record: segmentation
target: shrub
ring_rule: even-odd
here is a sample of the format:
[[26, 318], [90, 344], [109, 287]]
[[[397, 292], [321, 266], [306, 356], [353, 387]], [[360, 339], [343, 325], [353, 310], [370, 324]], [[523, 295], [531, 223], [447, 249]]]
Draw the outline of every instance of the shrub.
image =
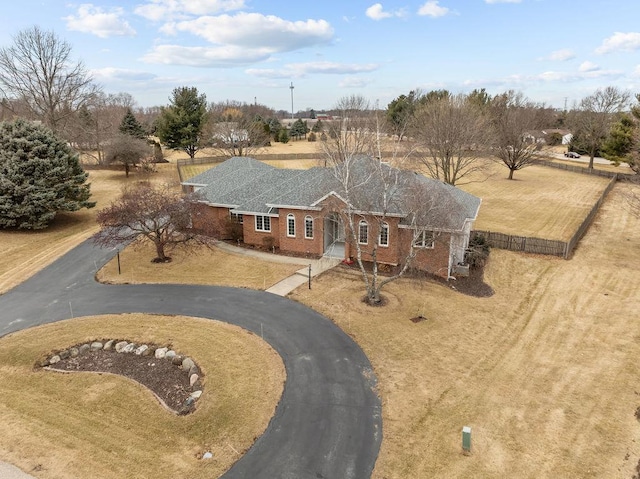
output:
[[466, 254], [466, 260], [471, 268], [478, 268], [485, 265], [490, 253], [490, 247], [486, 238], [482, 235], [478, 234], [474, 234], [471, 238], [469, 244]]
[[315, 142], [317, 138], [316, 139], [316, 134], [313, 132], [311, 132], [308, 136], [308, 141], [311, 142]]

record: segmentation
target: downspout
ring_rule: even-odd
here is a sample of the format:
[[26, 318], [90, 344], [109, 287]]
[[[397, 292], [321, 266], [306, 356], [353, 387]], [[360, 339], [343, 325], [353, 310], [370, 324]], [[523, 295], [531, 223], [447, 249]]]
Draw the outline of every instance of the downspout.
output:
[[451, 275], [452, 267], [452, 263], [453, 257], [452, 253], [453, 241], [453, 235], [450, 234], [450, 239], [448, 259], [448, 265], [447, 282], [451, 279], [457, 279]]

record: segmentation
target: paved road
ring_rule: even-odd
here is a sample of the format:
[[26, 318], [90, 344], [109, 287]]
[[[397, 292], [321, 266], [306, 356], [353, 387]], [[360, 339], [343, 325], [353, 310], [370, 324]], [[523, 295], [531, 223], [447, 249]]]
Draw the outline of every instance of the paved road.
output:
[[265, 292], [233, 288], [179, 285], [100, 285], [93, 278], [96, 270], [115, 253], [85, 242], [27, 281], [0, 297], [0, 336], [35, 325], [78, 316], [113, 313], [140, 312], [187, 315], [222, 320], [264, 335], [264, 339], [282, 356], [287, 372], [287, 379], [282, 398], [266, 431], [253, 446], [223, 477], [227, 478], [340, 479], [370, 477], [382, 440], [381, 404], [375, 392], [375, 381], [369, 361], [359, 347], [329, 320], [301, 304]]

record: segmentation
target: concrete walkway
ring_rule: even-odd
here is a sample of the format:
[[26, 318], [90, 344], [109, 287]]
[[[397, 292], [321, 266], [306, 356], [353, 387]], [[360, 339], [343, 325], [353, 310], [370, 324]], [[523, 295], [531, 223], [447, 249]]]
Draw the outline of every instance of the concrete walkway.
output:
[[215, 246], [222, 250], [230, 253], [254, 257], [266, 261], [290, 264], [295, 264], [306, 265], [293, 275], [286, 278], [267, 289], [266, 292], [281, 296], [285, 296], [298, 287], [309, 282], [309, 265], [311, 268], [311, 278], [312, 278], [332, 268], [340, 263], [340, 259], [334, 258], [323, 257], [319, 259], [307, 259], [280, 255], [234, 246], [224, 242], [217, 242]]

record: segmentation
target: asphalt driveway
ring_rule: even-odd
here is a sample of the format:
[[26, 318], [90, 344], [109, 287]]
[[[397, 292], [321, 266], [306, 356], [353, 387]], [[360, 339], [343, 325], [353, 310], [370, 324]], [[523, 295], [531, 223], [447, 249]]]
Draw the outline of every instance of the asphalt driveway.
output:
[[0, 336], [36, 325], [74, 317], [100, 314], [138, 312], [188, 315], [225, 321], [263, 335], [264, 339], [280, 354], [286, 367], [287, 379], [282, 398], [266, 431], [253, 446], [223, 477], [227, 478], [340, 479], [370, 477], [382, 440], [381, 404], [375, 390], [375, 379], [369, 361], [357, 344], [325, 317], [298, 303], [266, 292], [232, 288], [182, 285], [102, 285], [94, 281], [94, 273], [116, 252], [97, 248], [88, 240], [27, 281], [0, 297]]

